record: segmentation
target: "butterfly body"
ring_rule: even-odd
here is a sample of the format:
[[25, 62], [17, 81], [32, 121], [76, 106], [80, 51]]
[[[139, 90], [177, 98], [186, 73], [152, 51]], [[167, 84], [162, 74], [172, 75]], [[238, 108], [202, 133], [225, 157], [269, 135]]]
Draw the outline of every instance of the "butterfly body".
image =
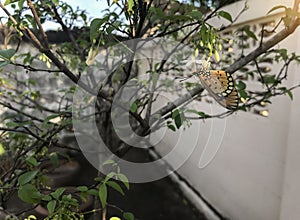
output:
[[207, 70], [203, 69], [198, 73], [197, 74], [200, 79], [201, 83], [204, 87], [215, 100], [221, 105], [226, 108], [231, 110], [235, 110], [238, 106], [238, 94], [236, 89], [234, 86], [234, 82], [232, 77], [231, 74], [224, 72], [226, 71], [220, 70]]

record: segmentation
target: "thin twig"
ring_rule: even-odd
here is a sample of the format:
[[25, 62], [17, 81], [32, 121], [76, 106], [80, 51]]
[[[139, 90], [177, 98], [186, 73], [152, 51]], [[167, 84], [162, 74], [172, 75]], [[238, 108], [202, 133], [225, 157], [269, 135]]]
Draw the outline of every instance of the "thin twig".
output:
[[32, 13], [37, 24], [42, 35], [43, 41], [42, 41], [45, 45], [46, 48], [49, 48], [49, 45], [47, 36], [43, 28], [37, 13], [35, 8], [31, 0], [27, 0], [27, 4], [31, 10]]

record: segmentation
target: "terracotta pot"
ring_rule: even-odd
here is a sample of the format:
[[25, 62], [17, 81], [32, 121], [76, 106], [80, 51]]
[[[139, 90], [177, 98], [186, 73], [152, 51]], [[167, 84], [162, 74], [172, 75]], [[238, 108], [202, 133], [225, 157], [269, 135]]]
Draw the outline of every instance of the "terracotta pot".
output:
[[[79, 203], [79, 207], [78, 211], [81, 212], [86, 212], [92, 210], [93, 206], [93, 196], [89, 195], [88, 197], [87, 195], [86, 201], [83, 201], [80, 197], [79, 191], [78, 193], [76, 187], [66, 186], [68, 187], [63, 187], [66, 189], [63, 194], [63, 195], [70, 194], [75, 198], [77, 199]], [[48, 216], [49, 214], [47, 208], [42, 205], [40, 205], [36, 207], [35, 210], [37, 212], [37, 216], [44, 218]]]

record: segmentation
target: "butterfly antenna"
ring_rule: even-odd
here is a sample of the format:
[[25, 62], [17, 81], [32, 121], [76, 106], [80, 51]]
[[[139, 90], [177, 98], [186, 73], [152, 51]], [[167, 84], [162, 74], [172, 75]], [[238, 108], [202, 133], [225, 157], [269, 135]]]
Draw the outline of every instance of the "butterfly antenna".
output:
[[180, 79], [180, 82], [187, 80], [193, 76], [195, 75], [193, 73], [191, 76], [185, 77], [175, 77], [175, 79]]

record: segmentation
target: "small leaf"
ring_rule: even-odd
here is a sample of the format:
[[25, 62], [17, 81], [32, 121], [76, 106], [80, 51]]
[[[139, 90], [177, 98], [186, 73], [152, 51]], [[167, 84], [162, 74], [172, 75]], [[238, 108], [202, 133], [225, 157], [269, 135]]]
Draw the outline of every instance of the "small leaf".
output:
[[6, 0], [4, 4], [5, 6], [12, 3], [19, 1], [17, 0]]
[[240, 97], [245, 99], [248, 98], [248, 95], [246, 91], [244, 90], [239, 90], [239, 93]]
[[246, 85], [243, 81], [239, 81], [239, 83], [235, 85], [237, 86], [239, 90], [245, 90], [246, 89]]
[[106, 206], [107, 198], [107, 188], [106, 184], [101, 184], [99, 188], [99, 192], [98, 193], [102, 207], [104, 208]]
[[7, 60], [10, 60], [12, 57], [16, 52], [14, 49], [9, 49], [5, 50], [0, 50], [0, 57]]
[[254, 39], [255, 40], [257, 40], [257, 38], [255, 34], [253, 33], [255, 32], [250, 31], [249, 27], [247, 28], [244, 29], [244, 30], [247, 35], [248, 36]]
[[123, 215], [124, 219], [127, 220], [134, 220], [135, 219], [133, 214], [130, 212], [124, 212]]
[[276, 82], [275, 75], [267, 75], [267, 74], [263, 76], [263, 82], [266, 84], [275, 84]]
[[7, 61], [0, 61], [0, 67], [3, 67], [9, 64], [11, 62]]
[[124, 196], [125, 194], [123, 190], [117, 182], [111, 181], [107, 181], [106, 184], [117, 191], [122, 195]]
[[176, 130], [175, 126], [171, 124], [168, 124], [167, 127], [173, 131], [175, 132]]
[[197, 20], [201, 20], [202, 18], [202, 13], [197, 10], [192, 10], [192, 11], [188, 13], [188, 17], [189, 16], [194, 19]]
[[126, 188], [129, 190], [129, 181], [127, 177], [123, 174], [119, 173], [118, 176], [118, 177], [120, 180], [121, 181], [122, 181]]
[[105, 177], [104, 182], [106, 182], [113, 177], [117, 175], [115, 172], [111, 172]]
[[110, 159], [108, 160], [106, 160], [103, 164], [103, 165], [114, 164], [115, 164], [115, 161]]
[[62, 187], [57, 189], [56, 188], [55, 192], [52, 192], [51, 194], [54, 198], [58, 200], [61, 195], [62, 195], [65, 190], [66, 189]]
[[291, 91], [292, 90], [286, 90], [286, 94], [290, 97], [291, 100], [293, 100], [293, 95]]
[[134, 13], [133, 9], [134, 5], [134, 1], [136, 0], [128, 0], [128, 12], [130, 13]]
[[231, 22], [233, 22], [231, 14], [225, 11], [220, 11], [219, 10], [218, 15], [226, 19]]
[[77, 187], [77, 190], [83, 192], [84, 192], [88, 191], [88, 187], [86, 186], [81, 186]]
[[42, 199], [42, 200], [47, 201], [51, 201], [52, 199], [53, 198], [49, 195], [45, 195]]
[[172, 114], [172, 117], [174, 121], [177, 128], [178, 130], [181, 126], [183, 121], [183, 116], [177, 108]]
[[282, 8], [286, 9], [288, 7], [281, 5], [277, 5], [279, 6], [276, 6], [269, 10], [267, 13], [268, 14], [275, 10]]
[[87, 191], [88, 196], [89, 195], [92, 195], [97, 196], [98, 192], [98, 191], [94, 189], [91, 189]]
[[24, 185], [28, 183], [32, 180], [34, 179], [38, 172], [37, 170], [33, 171], [30, 171], [25, 173], [20, 176], [19, 175], [18, 182], [20, 185]]
[[0, 156], [5, 153], [5, 150], [2, 144], [0, 142]]
[[157, 83], [159, 76], [158, 78], [158, 74], [155, 70], [155, 72], [153, 72], [152, 76], [152, 80], [155, 85]]
[[130, 107], [130, 111], [134, 113], [137, 111], [138, 107], [139, 106], [135, 103], [137, 102], [133, 102]]
[[41, 195], [39, 191], [38, 191], [36, 187], [31, 184], [25, 184], [27, 185], [22, 185], [19, 190], [18, 193], [19, 198], [23, 201], [27, 203], [33, 204], [35, 203], [39, 203], [41, 200]]
[[30, 156], [30, 157], [26, 159], [27, 164], [31, 165], [36, 167], [36, 165], [37, 167], [39, 163], [38, 162], [34, 156]]
[[53, 214], [56, 206], [56, 202], [57, 201], [53, 200], [49, 202], [48, 201], [47, 208], [48, 210], [50, 215]]
[[98, 35], [98, 31], [101, 26], [105, 21], [104, 19], [96, 18], [92, 20], [90, 26], [90, 39], [93, 43], [93, 41]]

